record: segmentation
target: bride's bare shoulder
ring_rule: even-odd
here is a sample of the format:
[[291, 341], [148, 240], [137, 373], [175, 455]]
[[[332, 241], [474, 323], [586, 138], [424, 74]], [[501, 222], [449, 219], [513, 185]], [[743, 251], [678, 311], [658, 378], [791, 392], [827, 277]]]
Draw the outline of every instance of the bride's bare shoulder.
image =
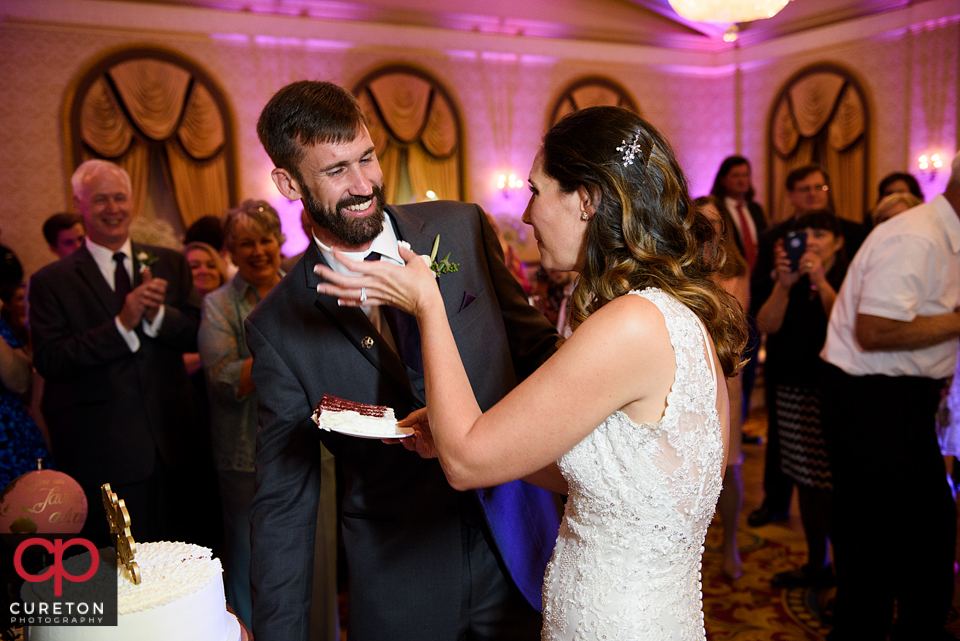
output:
[[571, 337], [572, 342], [576, 337], [589, 342], [602, 341], [615, 341], [626, 352], [633, 348], [649, 349], [664, 346], [672, 352], [665, 320], [663, 314], [658, 306], [645, 297], [633, 294], [627, 294], [614, 299], [589, 316]]

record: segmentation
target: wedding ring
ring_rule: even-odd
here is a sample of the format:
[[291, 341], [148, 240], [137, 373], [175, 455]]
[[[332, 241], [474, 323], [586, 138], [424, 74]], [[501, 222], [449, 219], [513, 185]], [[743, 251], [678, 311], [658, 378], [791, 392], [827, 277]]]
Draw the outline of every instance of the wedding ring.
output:
[[367, 297], [365, 287], [361, 287], [359, 300], [361, 303], [366, 301]]

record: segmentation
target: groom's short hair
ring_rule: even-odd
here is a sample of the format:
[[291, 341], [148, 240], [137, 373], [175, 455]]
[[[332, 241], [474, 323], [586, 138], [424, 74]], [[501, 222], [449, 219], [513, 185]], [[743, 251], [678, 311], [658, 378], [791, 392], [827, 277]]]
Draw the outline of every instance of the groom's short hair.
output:
[[304, 154], [304, 147], [325, 143], [341, 143], [353, 141], [366, 125], [366, 119], [358, 102], [352, 94], [336, 84], [322, 81], [298, 81], [283, 87], [270, 100], [262, 111], [257, 124], [258, 137], [276, 167], [285, 169], [302, 182], [299, 170], [299, 164]]

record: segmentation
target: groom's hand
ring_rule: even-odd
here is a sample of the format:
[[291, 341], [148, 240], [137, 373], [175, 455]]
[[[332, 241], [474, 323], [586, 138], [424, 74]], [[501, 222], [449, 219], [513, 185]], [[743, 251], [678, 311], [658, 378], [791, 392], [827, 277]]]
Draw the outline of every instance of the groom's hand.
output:
[[413, 412], [397, 424], [401, 427], [414, 427], [414, 435], [401, 439], [382, 439], [383, 443], [393, 444], [400, 443], [408, 450], [417, 452], [424, 459], [437, 458], [437, 453], [430, 429], [426, 407]]

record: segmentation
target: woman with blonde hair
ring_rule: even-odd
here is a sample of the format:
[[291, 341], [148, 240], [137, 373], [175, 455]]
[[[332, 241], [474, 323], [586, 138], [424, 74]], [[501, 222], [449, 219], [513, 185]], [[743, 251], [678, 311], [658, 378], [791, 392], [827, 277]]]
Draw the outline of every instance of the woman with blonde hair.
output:
[[[226, 269], [222, 259], [217, 251], [209, 244], [199, 241], [193, 241], [184, 246], [183, 253], [190, 267], [193, 284], [202, 298], [224, 284], [227, 279]], [[199, 353], [183, 353], [184, 362], [191, 379], [198, 391], [203, 403], [207, 405], [205, 383], [200, 372], [202, 368]], [[209, 406], [206, 411], [209, 415]]]
[[573, 334], [546, 363], [485, 414], [480, 411], [458, 353], [439, 291], [446, 275], [437, 278], [413, 252], [400, 249], [407, 266], [351, 262], [341, 254], [336, 256], [361, 276], [341, 276], [321, 266], [321, 293], [337, 296], [343, 305], [394, 305], [415, 314], [420, 327], [428, 406], [400, 423], [416, 426], [415, 442], [404, 438], [404, 445], [429, 455], [434, 448], [450, 484], [457, 489], [487, 487], [520, 478], [569, 496], [556, 547], [545, 577], [543, 639], [626, 640], [653, 638], [704, 639], [700, 584], [701, 547], [720, 492], [729, 429], [726, 378], [739, 370], [747, 329], [738, 303], [710, 279], [723, 259], [724, 250], [704, 251], [714, 237], [713, 229], [689, 199], [685, 178], [666, 140], [648, 123], [629, 111], [613, 107], [595, 107], [569, 114], [546, 134], [529, 177], [532, 194], [523, 219], [533, 227], [545, 268], [580, 273], [570, 304]]
[[199, 293], [203, 297], [223, 285], [228, 279], [225, 263], [217, 250], [206, 242], [194, 241], [185, 245], [183, 252], [190, 266], [193, 282]]
[[870, 218], [873, 226], [875, 227], [895, 216], [921, 204], [923, 201], [912, 193], [906, 192], [894, 192], [881, 199], [870, 213]]

